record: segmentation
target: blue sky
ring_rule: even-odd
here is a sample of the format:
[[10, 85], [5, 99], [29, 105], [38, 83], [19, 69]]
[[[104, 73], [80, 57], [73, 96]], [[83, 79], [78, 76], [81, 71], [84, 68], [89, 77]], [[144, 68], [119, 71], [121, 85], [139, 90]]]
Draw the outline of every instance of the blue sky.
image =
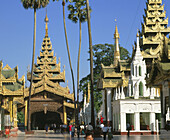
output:
[[[120, 34], [120, 45], [124, 47], [131, 53], [132, 51], [132, 46], [136, 38], [137, 29], [139, 28], [141, 31], [141, 22], [143, 22], [144, 8], [146, 8], [146, 0], [94, 0], [96, 1], [89, 0], [92, 10], [91, 17], [92, 39], [93, 46], [95, 44], [107, 43], [114, 44], [113, 36], [115, 28], [115, 19], [117, 19], [118, 30]], [[9, 2], [9, 0], [5, 0], [1, 2], [0, 9], [0, 44], [1, 48], [0, 53], [0, 60], [2, 60], [4, 65], [9, 64], [10, 67], [13, 68], [18, 65], [19, 69], [19, 79], [23, 75], [27, 73], [27, 66], [31, 64], [32, 55], [33, 37], [33, 10], [31, 9], [26, 10], [23, 7], [20, 0], [13, 0]], [[47, 8], [47, 12], [49, 20], [49, 36], [51, 39], [52, 45], [57, 58], [61, 57], [61, 69], [63, 69], [63, 65], [65, 65], [66, 73], [66, 80], [69, 80], [68, 84], [72, 93], [72, 83], [65, 41], [63, 25], [61, 0], [58, 2], [53, 2], [51, 1]], [[74, 23], [67, 19], [66, 18], [67, 30], [71, 56], [75, 79], [76, 81], [77, 69], [78, 44], [79, 39], [78, 24], [74, 24]], [[87, 75], [90, 71], [89, 67], [90, 63], [86, 60], [89, 58], [88, 49], [88, 40], [87, 23], [83, 23], [82, 30], [83, 34], [81, 55], [80, 74], [80, 79]], [[36, 57], [39, 56], [40, 51], [42, 42], [45, 35], [45, 25], [44, 21], [46, 10], [44, 9], [39, 9], [37, 12], [37, 25], [36, 48]], [[163, 0], [163, 4], [165, 4], [165, 8], [167, 16], [170, 16], [170, 0]], [[61, 85], [65, 86], [67, 82]], [[66, 9], [66, 17], [68, 13]]]

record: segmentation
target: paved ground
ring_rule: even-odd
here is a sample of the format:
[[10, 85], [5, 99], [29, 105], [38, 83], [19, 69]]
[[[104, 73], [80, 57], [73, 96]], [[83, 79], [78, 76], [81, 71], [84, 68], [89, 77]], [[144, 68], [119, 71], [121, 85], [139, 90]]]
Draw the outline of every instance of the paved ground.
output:
[[[71, 138], [70, 139], [69, 134], [63, 134], [59, 133], [55, 134], [53, 132], [49, 132], [47, 135], [44, 131], [39, 131], [37, 132], [33, 135], [25, 135], [25, 133], [20, 132], [18, 136], [18, 137], [2, 138], [0, 138], [2, 140], [57, 140], [55, 139], [62, 140], [79, 140], [77, 139], [79, 138]], [[166, 136], [163, 137], [159, 136], [132, 136], [128, 137], [126, 136], [122, 136], [114, 135], [112, 140], [170, 140], [170, 137]], [[103, 138], [94, 138], [94, 140], [103, 140]], [[81, 140], [85, 140], [84, 136], [81, 136], [81, 138], [78, 139]]]

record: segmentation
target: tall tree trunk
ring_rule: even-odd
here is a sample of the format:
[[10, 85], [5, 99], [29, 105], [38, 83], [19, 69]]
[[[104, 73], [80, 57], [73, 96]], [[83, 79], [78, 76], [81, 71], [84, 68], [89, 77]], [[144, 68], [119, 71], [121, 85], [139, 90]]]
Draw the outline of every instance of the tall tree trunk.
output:
[[63, 19], [64, 27], [65, 37], [67, 49], [69, 61], [70, 68], [72, 77], [73, 88], [74, 100], [74, 117], [76, 117], [76, 103], [75, 98], [76, 98], [75, 94], [75, 90], [74, 77], [72, 66], [71, 61], [69, 48], [67, 36], [66, 26], [65, 19], [65, 0], [63, 0], [62, 4], [63, 6]]
[[[81, 45], [82, 34], [81, 23], [80, 18], [79, 21], [79, 47], [78, 56], [77, 69], [77, 117], [78, 119], [79, 109], [79, 69], [80, 59]], [[78, 124], [79, 126], [79, 121], [77, 122]]]
[[88, 25], [89, 42], [90, 56], [90, 68], [91, 82], [91, 89], [90, 87], [91, 95], [91, 121], [93, 128], [95, 128], [95, 124], [94, 111], [94, 102], [93, 87], [94, 83], [93, 78], [93, 57], [92, 42], [91, 28], [90, 19], [90, 15], [89, 4], [89, 0], [86, 0], [87, 17]]
[[30, 104], [31, 94], [33, 79], [33, 71], [34, 65], [35, 51], [36, 37], [36, 8], [34, 8], [34, 29], [33, 44], [33, 49], [32, 60], [31, 75], [31, 79], [29, 91], [29, 96], [27, 110], [28, 110], [27, 119], [28, 131], [32, 130], [31, 129], [30, 114]]

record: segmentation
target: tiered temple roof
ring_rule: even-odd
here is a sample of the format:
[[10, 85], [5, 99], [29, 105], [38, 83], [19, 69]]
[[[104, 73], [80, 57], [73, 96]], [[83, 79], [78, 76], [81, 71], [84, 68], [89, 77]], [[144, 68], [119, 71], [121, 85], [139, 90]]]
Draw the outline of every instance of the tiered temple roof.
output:
[[[61, 72], [60, 61], [60, 57], [58, 64], [57, 61], [56, 56], [54, 56], [54, 52], [52, 49], [52, 45], [50, 39], [48, 35], [48, 29], [47, 22], [48, 24], [48, 19], [47, 14], [45, 19], [46, 25], [46, 29], [45, 27], [46, 32], [45, 36], [43, 39], [39, 58], [38, 56], [37, 59], [37, 64], [34, 65], [33, 74], [33, 92], [30, 94], [35, 94], [45, 91], [55, 94], [59, 96], [73, 100], [73, 94], [68, 93], [70, 92], [68, 86], [64, 88], [65, 87], [60, 86], [60, 82], [65, 82], [65, 65], [63, 72]], [[27, 78], [30, 82], [31, 78], [31, 74], [29, 71], [27, 74]], [[25, 96], [28, 97], [28, 88]]]
[[25, 81], [25, 77], [23, 75], [21, 79], [18, 79], [18, 66], [16, 66], [16, 67], [12, 69], [8, 64], [3, 68], [3, 64], [1, 60], [0, 65], [0, 94], [4, 96], [23, 96], [24, 92]]
[[164, 9], [164, 5], [162, 5], [162, 0], [148, 0], [146, 4], [147, 4], [147, 8], [145, 10], [144, 22], [142, 25], [142, 31], [140, 35], [141, 36], [140, 47], [141, 45], [142, 54], [145, 60], [146, 59], [153, 59], [153, 58], [157, 59], [161, 57], [162, 57], [163, 53], [162, 53], [164, 48], [163, 47], [163, 41], [165, 36], [170, 33], [170, 27], [167, 27], [168, 23], [168, 18], [166, 18], [166, 12]]
[[109, 66], [104, 66], [102, 63], [102, 67], [101, 74], [100, 78], [98, 82], [98, 89], [111, 88], [115, 88], [119, 86], [127, 87], [128, 85], [128, 78], [130, 74], [130, 62], [129, 64], [128, 60], [120, 60], [119, 42], [119, 35], [117, 25], [116, 25], [114, 37], [115, 41], [115, 45], [114, 58], [114, 64], [112, 64]]

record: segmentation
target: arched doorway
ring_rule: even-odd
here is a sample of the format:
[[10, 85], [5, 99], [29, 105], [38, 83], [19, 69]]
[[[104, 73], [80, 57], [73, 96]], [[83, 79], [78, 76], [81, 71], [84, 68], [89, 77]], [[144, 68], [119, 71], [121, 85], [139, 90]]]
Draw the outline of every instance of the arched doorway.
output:
[[31, 117], [31, 127], [34, 131], [36, 129], [40, 130], [44, 130], [46, 124], [50, 127], [55, 123], [57, 127], [61, 127], [60, 126], [62, 123], [61, 117], [59, 113], [55, 112], [47, 111], [46, 115], [44, 112], [45, 111], [40, 111], [42, 112], [37, 112], [32, 114]]

